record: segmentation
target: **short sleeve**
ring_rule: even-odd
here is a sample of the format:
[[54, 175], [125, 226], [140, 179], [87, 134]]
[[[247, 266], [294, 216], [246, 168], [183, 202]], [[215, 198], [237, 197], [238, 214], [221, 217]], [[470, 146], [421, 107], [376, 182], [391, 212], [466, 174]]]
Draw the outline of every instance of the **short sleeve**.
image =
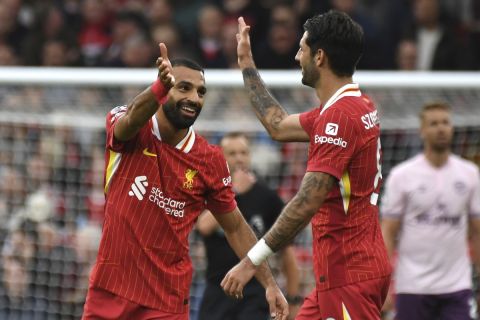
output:
[[380, 211], [383, 218], [384, 217], [398, 219], [402, 217], [405, 211], [406, 202], [405, 199], [405, 194], [401, 187], [403, 185], [402, 178], [401, 174], [397, 170], [393, 169], [390, 173], [386, 180]]
[[311, 136], [315, 120], [319, 115], [320, 111], [319, 107], [314, 109], [307, 112], [301, 113], [299, 119], [300, 119], [300, 123], [303, 128], [308, 135]]
[[478, 168], [475, 168], [475, 172], [474, 176], [473, 187], [472, 195], [471, 195], [469, 207], [469, 215], [472, 217], [480, 219], [480, 174]]
[[213, 159], [210, 165], [212, 174], [210, 178], [210, 189], [207, 195], [206, 202], [206, 208], [215, 214], [221, 214], [233, 211], [237, 206], [235, 199], [235, 195], [232, 189], [232, 181], [226, 161], [221, 151], [217, 148]]
[[329, 110], [326, 114], [320, 115], [313, 129], [314, 135], [310, 137], [310, 155], [307, 167], [307, 172], [324, 172], [332, 175], [340, 179], [348, 166], [353, 155], [357, 145], [360, 141], [361, 137], [358, 133], [357, 125], [352, 119], [339, 110]]
[[124, 142], [122, 141], [118, 141], [114, 136], [114, 128], [118, 120], [126, 114], [127, 108], [126, 104], [125, 106], [120, 106], [116, 107], [110, 111], [107, 115], [106, 120], [106, 138], [107, 136], [106, 143], [107, 147], [113, 151], [122, 153], [126, 147], [126, 145], [132, 143], [132, 140]]

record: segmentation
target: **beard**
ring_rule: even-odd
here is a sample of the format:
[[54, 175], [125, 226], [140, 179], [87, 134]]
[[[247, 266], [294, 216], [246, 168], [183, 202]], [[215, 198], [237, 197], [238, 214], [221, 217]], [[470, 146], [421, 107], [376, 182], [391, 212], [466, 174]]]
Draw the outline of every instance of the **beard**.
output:
[[[201, 106], [198, 104], [193, 102], [181, 100], [182, 101], [175, 101], [170, 98], [162, 107], [165, 115], [169, 122], [177, 129], [184, 129], [189, 127], [193, 125], [199, 115], [201, 111]], [[187, 106], [195, 110], [195, 115], [191, 117], [183, 115], [181, 110], [183, 106]]]
[[303, 67], [302, 81], [302, 85], [303, 84], [310, 87], [315, 88], [316, 85], [319, 79], [319, 74], [317, 70], [315, 68], [313, 64], [313, 61], [311, 61]]
[[447, 141], [449, 142], [437, 142], [431, 143], [431, 149], [433, 150], [437, 153], [443, 153], [447, 151], [450, 151], [451, 147], [451, 140]]

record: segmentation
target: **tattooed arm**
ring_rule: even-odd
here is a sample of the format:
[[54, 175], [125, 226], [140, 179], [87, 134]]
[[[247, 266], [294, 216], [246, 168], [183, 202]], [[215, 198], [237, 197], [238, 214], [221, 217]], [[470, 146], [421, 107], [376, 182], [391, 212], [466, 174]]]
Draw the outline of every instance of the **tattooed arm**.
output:
[[[292, 241], [295, 236], [307, 225], [323, 203], [332, 187], [336, 182], [336, 178], [328, 174], [321, 172], [307, 172], [304, 177], [300, 189], [293, 199], [288, 203], [272, 227], [263, 238], [267, 246], [273, 251], [277, 251]], [[230, 270], [222, 281], [221, 285], [227, 292], [231, 288], [243, 289], [244, 285], [251, 279], [257, 270], [258, 266], [255, 266], [249, 257], [245, 257], [234, 267]]]
[[245, 87], [247, 91], [252, 105], [258, 118], [274, 140], [287, 142], [290, 141], [309, 142], [309, 136], [304, 130], [300, 123], [299, 114], [295, 114], [289, 115], [286, 111], [271, 94], [267, 89], [256, 68], [252, 57], [249, 34], [250, 27], [245, 24], [243, 18], [239, 18], [239, 32], [237, 35], [238, 46], [237, 44], [238, 63], [242, 71]]
[[273, 226], [264, 237], [266, 243], [274, 252], [277, 251], [292, 241], [297, 234], [309, 223], [313, 216], [318, 210], [324, 201], [337, 179], [329, 174], [321, 172], [307, 172], [304, 177], [299, 191], [291, 201], [285, 207]]

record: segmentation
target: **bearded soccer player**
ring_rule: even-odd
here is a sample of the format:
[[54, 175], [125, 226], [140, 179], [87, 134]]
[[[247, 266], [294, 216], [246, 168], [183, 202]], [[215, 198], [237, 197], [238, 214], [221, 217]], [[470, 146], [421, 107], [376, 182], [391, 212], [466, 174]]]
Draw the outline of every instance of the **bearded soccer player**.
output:
[[[243, 257], [256, 241], [255, 235], [243, 218], [237, 207], [231, 187], [231, 179], [220, 147], [209, 145], [205, 139], [195, 133], [192, 126], [201, 111], [206, 93], [204, 73], [201, 67], [189, 60], [182, 59], [169, 61], [166, 46], [162, 43], [160, 47], [161, 54], [156, 63], [159, 70], [158, 78], [151, 86], [134, 98], [128, 107], [116, 107], [108, 115], [106, 121], [107, 132], [105, 190], [106, 197], [105, 220], [102, 239], [96, 263], [91, 276], [84, 311], [83, 319], [154, 319], [187, 320], [189, 310], [189, 292], [192, 276], [192, 264], [189, 257], [188, 236], [199, 214], [205, 209], [210, 210], [223, 228], [230, 244], [239, 257]], [[271, 314], [278, 319], [287, 319], [288, 305], [265, 263], [256, 276], [265, 288]], [[235, 298], [242, 298], [241, 291]]]
[[352, 78], [356, 65], [362, 54], [363, 40], [363, 31], [347, 14], [333, 11], [308, 19], [304, 25], [304, 32], [296, 58], [302, 68], [302, 83], [313, 88], [321, 102], [319, 107], [305, 113], [289, 115], [269, 93], [257, 71], [252, 57], [249, 36], [249, 28], [240, 17], [237, 49], [239, 65], [242, 71], [246, 88], [257, 116], [273, 139], [280, 141], [309, 141], [309, 149], [307, 171], [298, 192], [286, 206], [273, 226], [240, 263], [230, 270], [222, 282], [225, 292], [230, 295], [239, 292], [267, 257], [292, 241], [295, 235], [311, 221], [313, 233], [313, 251], [316, 288], [305, 300], [296, 318], [302, 320], [349, 319], [380, 319], [381, 309], [388, 291], [391, 269], [380, 229], [377, 204], [381, 178], [381, 149], [379, 135], [379, 121], [377, 111], [371, 100], [361, 92], [358, 84], [353, 83]]

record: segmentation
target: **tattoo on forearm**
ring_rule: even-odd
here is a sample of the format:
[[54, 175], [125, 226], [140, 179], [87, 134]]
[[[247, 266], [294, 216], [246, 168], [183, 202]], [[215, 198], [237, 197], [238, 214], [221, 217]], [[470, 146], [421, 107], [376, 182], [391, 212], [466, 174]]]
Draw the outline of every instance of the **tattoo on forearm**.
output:
[[277, 100], [273, 97], [267, 89], [258, 72], [255, 68], [246, 68], [242, 72], [246, 89], [250, 98], [252, 104], [259, 118], [267, 129], [278, 129], [279, 123], [289, 114], [280, 105]]
[[266, 242], [273, 251], [277, 251], [293, 240], [296, 235], [308, 224], [330, 191], [336, 180], [333, 176], [326, 174], [307, 173], [304, 178], [300, 190], [296, 195], [287, 205], [283, 210], [281, 214], [273, 226], [264, 238]]

